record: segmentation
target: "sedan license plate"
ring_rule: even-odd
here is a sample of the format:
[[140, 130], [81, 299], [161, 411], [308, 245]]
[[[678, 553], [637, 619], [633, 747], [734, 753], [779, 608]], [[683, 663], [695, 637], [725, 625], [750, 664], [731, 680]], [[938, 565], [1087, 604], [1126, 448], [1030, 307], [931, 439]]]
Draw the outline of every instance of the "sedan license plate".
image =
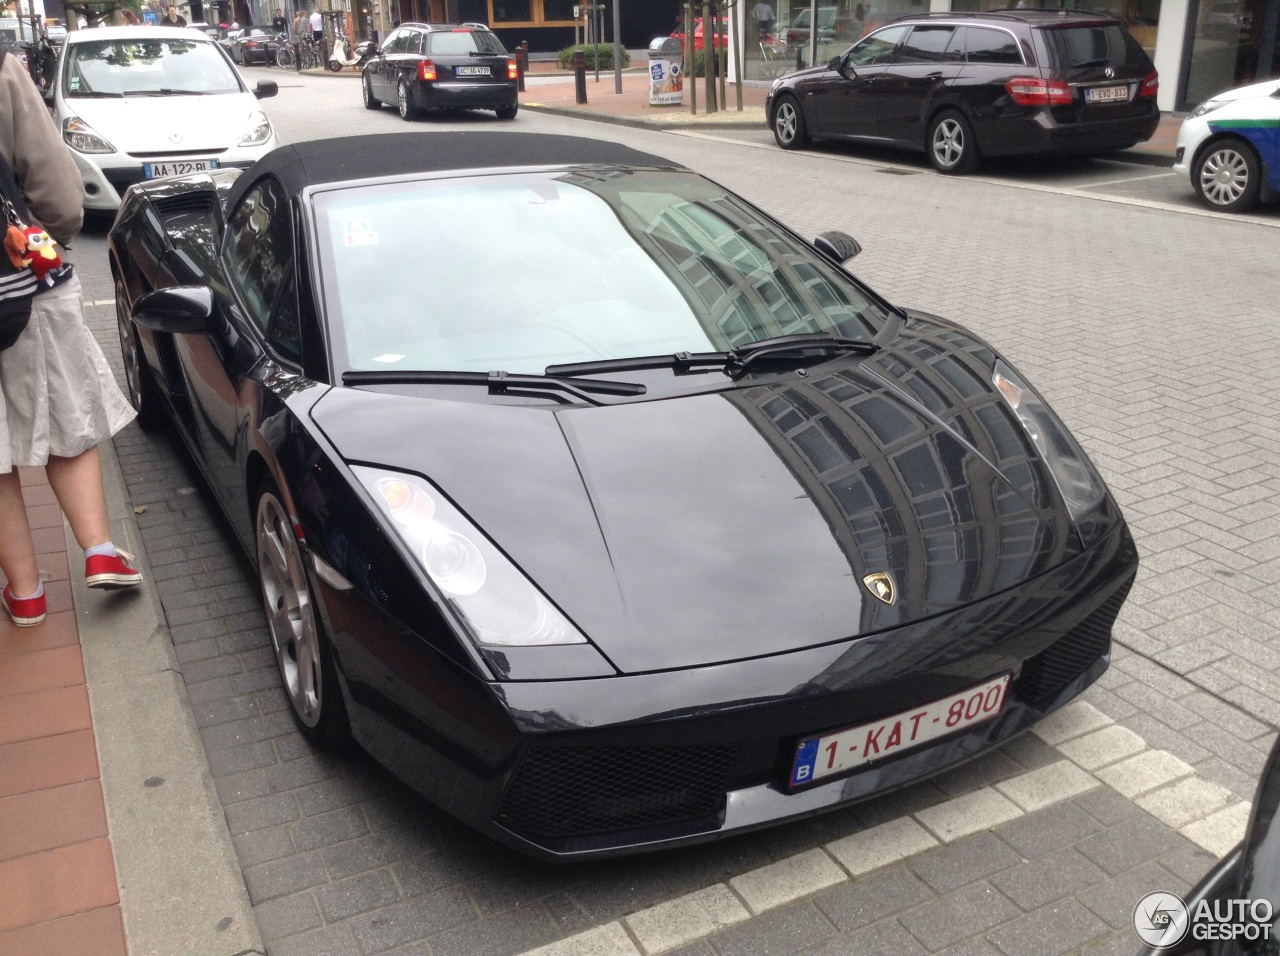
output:
[[1127, 85], [1112, 86], [1085, 88], [1085, 102], [1090, 103], [1102, 103], [1127, 102], [1129, 98], [1129, 90]]
[[462, 66], [456, 68], [456, 74], [463, 76], [489, 76], [491, 72], [489, 66]]
[[833, 733], [800, 741], [789, 782], [792, 788], [803, 786], [826, 777], [847, 772], [861, 765], [920, 746], [933, 740], [994, 718], [1001, 712], [1011, 675], [1007, 674], [948, 697], [876, 721]]
[[181, 161], [174, 161], [158, 163], [147, 163], [143, 164], [145, 178], [150, 179], [178, 176], [211, 171], [218, 169], [218, 160], [209, 160]]

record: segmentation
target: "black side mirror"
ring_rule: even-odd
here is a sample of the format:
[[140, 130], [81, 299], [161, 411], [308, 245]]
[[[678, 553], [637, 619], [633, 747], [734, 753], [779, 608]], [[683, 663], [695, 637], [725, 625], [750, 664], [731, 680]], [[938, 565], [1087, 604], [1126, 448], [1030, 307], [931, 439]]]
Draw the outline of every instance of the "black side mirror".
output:
[[842, 264], [861, 253], [861, 247], [858, 242], [846, 233], [838, 231], [828, 231], [820, 234], [813, 240], [813, 244], [821, 253]]
[[842, 57], [837, 56], [828, 61], [827, 66], [828, 69], [837, 71], [840, 70], [841, 66]]
[[213, 308], [212, 292], [205, 286], [186, 286], [158, 290], [142, 295], [135, 304], [131, 318], [140, 326], [154, 331], [176, 334], [203, 333], [207, 331]]
[[256, 87], [253, 92], [256, 98], [260, 99], [273, 97], [278, 94], [278, 85], [275, 81], [267, 80], [259, 80]]

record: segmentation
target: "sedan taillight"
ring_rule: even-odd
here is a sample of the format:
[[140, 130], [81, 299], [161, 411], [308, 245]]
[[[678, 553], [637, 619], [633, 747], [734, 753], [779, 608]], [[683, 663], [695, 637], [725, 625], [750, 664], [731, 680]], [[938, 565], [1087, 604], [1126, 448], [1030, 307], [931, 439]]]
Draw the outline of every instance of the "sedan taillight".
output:
[[424, 59], [419, 63], [418, 72], [418, 79], [424, 81], [436, 81], [438, 77], [436, 66], [431, 59]]
[[1017, 77], [1005, 83], [1006, 89], [1016, 104], [1024, 106], [1042, 106], [1067, 105], [1072, 102], [1071, 90], [1065, 82], [1060, 80], [1048, 80], [1037, 77]]
[[512, 58], [507, 60], [507, 78], [510, 80], [518, 80], [518, 72], [516, 60]]
[[1149, 97], [1157, 95], [1159, 86], [1159, 80], [1158, 71], [1151, 71], [1144, 79], [1139, 93], [1140, 97]]

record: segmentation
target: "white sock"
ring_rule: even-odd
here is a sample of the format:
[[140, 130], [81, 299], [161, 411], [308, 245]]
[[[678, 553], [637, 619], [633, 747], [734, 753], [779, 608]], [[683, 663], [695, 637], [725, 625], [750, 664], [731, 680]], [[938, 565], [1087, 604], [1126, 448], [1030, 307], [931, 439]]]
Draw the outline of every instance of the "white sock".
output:
[[10, 591], [11, 596], [15, 600], [30, 600], [40, 598], [44, 593], [44, 589], [43, 580], [41, 580], [36, 591], [32, 595], [20, 596]]
[[108, 541], [102, 544], [93, 546], [86, 549], [84, 553], [86, 558], [94, 556], [102, 556], [113, 557], [117, 555], [117, 550], [112, 541]]

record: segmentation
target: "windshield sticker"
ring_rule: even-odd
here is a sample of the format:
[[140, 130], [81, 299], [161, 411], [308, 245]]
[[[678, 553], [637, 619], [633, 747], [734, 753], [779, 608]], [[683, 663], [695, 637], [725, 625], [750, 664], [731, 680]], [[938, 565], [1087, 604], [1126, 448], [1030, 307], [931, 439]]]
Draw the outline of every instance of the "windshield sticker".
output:
[[80, 76], [74, 76], [70, 78], [69, 87], [70, 91], [73, 92], [80, 90]]
[[357, 219], [346, 222], [344, 229], [344, 240], [346, 246], [364, 246], [377, 245], [379, 241], [377, 233], [372, 230], [367, 221]]
[[406, 357], [402, 354], [387, 353], [373, 358], [372, 361], [382, 363], [393, 364], [401, 361]]

